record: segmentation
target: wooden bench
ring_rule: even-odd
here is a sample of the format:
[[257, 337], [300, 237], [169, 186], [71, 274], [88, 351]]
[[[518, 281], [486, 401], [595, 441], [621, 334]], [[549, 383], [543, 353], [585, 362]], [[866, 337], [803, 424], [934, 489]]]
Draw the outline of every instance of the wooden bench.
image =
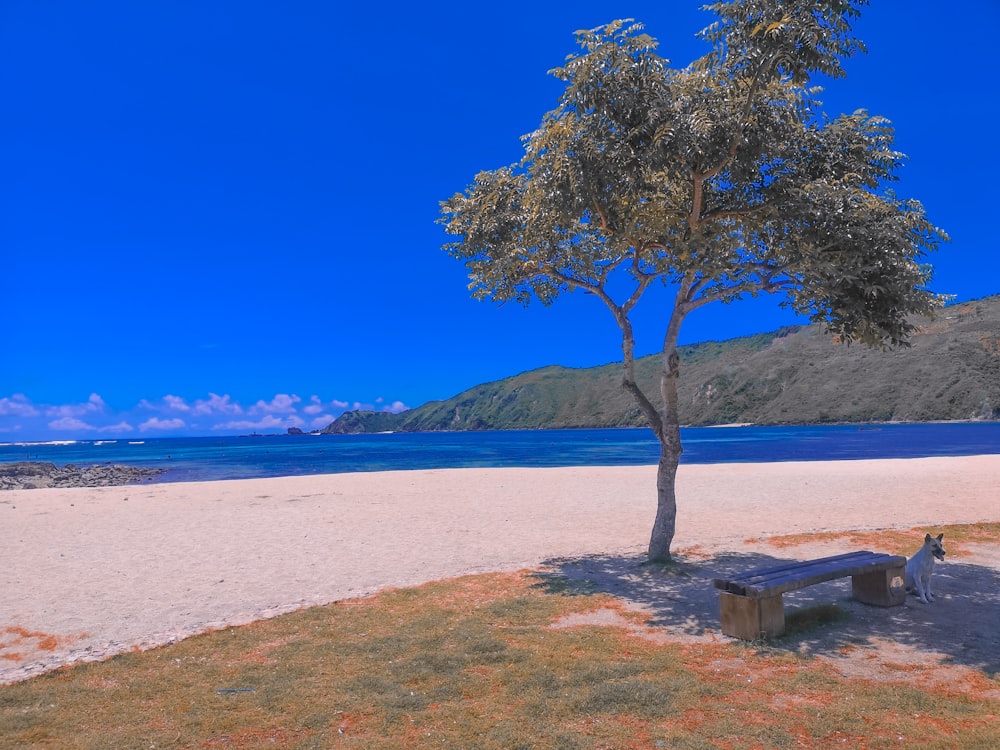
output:
[[791, 562], [768, 568], [754, 570], [724, 579], [714, 579], [714, 585], [719, 590], [722, 630], [726, 635], [748, 640], [780, 636], [786, 632], [782, 593], [851, 575], [853, 597], [864, 603], [885, 607], [903, 605], [905, 598], [904, 570], [906, 557], [863, 551], [859, 551], [809, 561]]

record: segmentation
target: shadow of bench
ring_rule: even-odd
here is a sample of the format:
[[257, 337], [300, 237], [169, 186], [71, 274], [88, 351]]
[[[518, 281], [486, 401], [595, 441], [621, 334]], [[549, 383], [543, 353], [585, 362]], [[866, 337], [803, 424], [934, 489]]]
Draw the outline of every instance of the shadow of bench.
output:
[[858, 551], [814, 560], [789, 562], [778, 566], [754, 570], [723, 579], [714, 579], [714, 585], [719, 591], [722, 632], [727, 635], [747, 640], [776, 637], [785, 634], [785, 618], [782, 594], [841, 577], [852, 576], [852, 596], [863, 603], [886, 607], [902, 605], [905, 600], [904, 570], [906, 557], [863, 551]]

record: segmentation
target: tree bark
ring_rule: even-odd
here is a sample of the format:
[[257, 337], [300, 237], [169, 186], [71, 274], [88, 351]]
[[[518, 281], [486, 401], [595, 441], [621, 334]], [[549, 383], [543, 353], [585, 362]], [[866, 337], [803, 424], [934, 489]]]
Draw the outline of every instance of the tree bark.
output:
[[607, 294], [602, 297], [615, 316], [622, 334], [623, 368], [623, 386], [633, 397], [657, 438], [661, 447], [657, 478], [657, 508], [648, 549], [649, 561], [668, 562], [671, 558], [670, 549], [675, 532], [676, 520], [676, 476], [682, 449], [679, 420], [679, 402], [677, 384], [679, 376], [679, 357], [677, 345], [681, 323], [693, 305], [689, 302], [694, 280], [685, 279], [676, 298], [663, 344], [663, 370], [661, 375], [660, 392], [663, 407], [660, 411], [640, 388], [636, 380], [633, 329], [626, 310], [613, 304]]
[[679, 455], [665, 444], [661, 444], [661, 452], [657, 475], [657, 508], [648, 549], [648, 559], [652, 562], [669, 562], [671, 558], [671, 546], [676, 528], [676, 475], [679, 462]]
[[692, 305], [688, 300], [692, 290], [693, 282], [687, 278], [682, 284], [674, 305], [663, 344], [663, 368], [660, 385], [663, 410], [660, 416], [658, 433], [661, 449], [657, 475], [657, 508], [648, 549], [649, 561], [668, 562], [671, 558], [670, 550], [676, 529], [676, 477], [682, 450], [680, 431], [678, 381], [680, 374], [680, 361], [677, 347], [681, 323]]
[[669, 345], [665, 357], [665, 365], [661, 380], [661, 390], [664, 406], [661, 424], [660, 441], [661, 448], [657, 476], [657, 508], [648, 549], [649, 561], [668, 562], [671, 558], [670, 548], [676, 531], [676, 476], [682, 450], [680, 434], [677, 382], [679, 375], [679, 359], [675, 345]]

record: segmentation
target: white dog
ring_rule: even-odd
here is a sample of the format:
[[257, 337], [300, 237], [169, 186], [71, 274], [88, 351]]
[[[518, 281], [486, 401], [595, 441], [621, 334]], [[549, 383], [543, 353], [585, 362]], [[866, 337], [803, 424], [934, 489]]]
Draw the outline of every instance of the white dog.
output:
[[907, 562], [905, 568], [905, 582], [907, 591], [917, 594], [921, 602], [928, 603], [933, 602], [934, 598], [931, 592], [931, 578], [935, 564], [935, 558], [943, 561], [946, 553], [942, 545], [943, 533], [934, 538], [929, 534], [925, 535], [923, 546]]

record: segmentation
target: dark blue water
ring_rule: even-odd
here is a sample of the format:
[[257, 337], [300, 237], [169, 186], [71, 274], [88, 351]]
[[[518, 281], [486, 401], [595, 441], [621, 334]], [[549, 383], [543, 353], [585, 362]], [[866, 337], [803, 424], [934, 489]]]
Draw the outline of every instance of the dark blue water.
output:
[[[472, 467], [530, 467], [656, 464], [660, 446], [648, 429], [586, 429], [578, 430], [466, 432], [146, 439], [55, 443], [0, 443], [0, 462], [32, 460], [79, 464], [116, 463], [167, 469], [159, 481], [185, 481], [391, 470]], [[983, 423], [913, 424], [872, 426], [716, 427], [682, 429], [685, 463], [763, 462], [1000, 454], [1000, 422]]]

